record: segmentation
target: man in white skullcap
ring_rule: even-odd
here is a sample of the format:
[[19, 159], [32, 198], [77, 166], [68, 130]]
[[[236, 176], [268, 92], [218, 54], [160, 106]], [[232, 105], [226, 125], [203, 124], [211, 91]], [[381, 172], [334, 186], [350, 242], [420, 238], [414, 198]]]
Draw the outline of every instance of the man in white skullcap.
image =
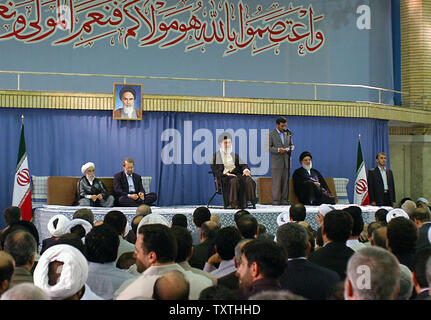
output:
[[84, 176], [78, 181], [77, 188], [77, 193], [76, 197], [75, 204], [81, 206], [109, 207], [113, 207], [114, 203], [114, 197], [109, 194], [105, 186], [101, 180], [95, 177], [95, 166], [93, 162], [87, 162], [81, 167], [81, 171]]
[[51, 217], [47, 224], [47, 228], [52, 237], [45, 239], [42, 241], [42, 245], [41, 254], [57, 239], [64, 234], [67, 227], [70, 222], [69, 218], [62, 214], [58, 214], [52, 217]]
[[318, 207], [317, 220], [320, 226], [322, 226], [323, 222], [323, 220], [326, 214], [335, 209], [333, 206], [326, 204], [322, 204]]
[[82, 253], [76, 248], [70, 245], [62, 244], [58, 244], [50, 247], [42, 254], [34, 271], [34, 284], [45, 292], [52, 300], [98, 300], [101, 298], [96, 296], [86, 284], [88, 276], [88, 264], [86, 259]]
[[387, 214], [386, 217], [387, 224], [388, 223], [394, 218], [401, 217], [405, 217], [403, 218], [409, 219], [409, 216], [403, 209], [399, 208], [398, 208], [390, 210]]

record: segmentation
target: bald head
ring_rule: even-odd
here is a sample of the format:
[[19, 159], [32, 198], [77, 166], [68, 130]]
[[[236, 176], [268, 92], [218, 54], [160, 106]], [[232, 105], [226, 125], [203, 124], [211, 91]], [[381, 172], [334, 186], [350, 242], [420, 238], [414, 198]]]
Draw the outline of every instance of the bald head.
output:
[[178, 271], [173, 271], [166, 273], [161, 277], [157, 279], [154, 285], [153, 298], [156, 300], [188, 300], [189, 292], [190, 288], [189, 283], [185, 278], [183, 273]]
[[15, 267], [15, 262], [12, 256], [8, 253], [4, 251], [0, 251], [0, 295], [8, 289]]

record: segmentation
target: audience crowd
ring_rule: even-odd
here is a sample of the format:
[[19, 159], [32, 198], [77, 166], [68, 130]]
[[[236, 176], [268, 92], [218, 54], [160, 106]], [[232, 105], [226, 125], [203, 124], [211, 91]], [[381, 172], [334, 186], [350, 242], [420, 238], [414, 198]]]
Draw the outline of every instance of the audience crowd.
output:
[[255, 216], [243, 208], [234, 214], [234, 225], [222, 225], [220, 218], [205, 207], [195, 208], [191, 226], [185, 215], [177, 214], [169, 221], [144, 204], [137, 208], [136, 215], [129, 224], [125, 215], [119, 210], [110, 210], [101, 221], [94, 221], [92, 209], [80, 208], [70, 219], [63, 215], [53, 216], [46, 226], [52, 236], [42, 240], [34, 223], [22, 220], [20, 208], [12, 206], [4, 210], [4, 218], [7, 225], [0, 233], [0, 300], [11, 300], [245, 300], [429, 300], [431, 277], [431, 212], [426, 199], [420, 198], [416, 202], [405, 197], [396, 209], [388, 210], [381, 208], [375, 212], [375, 222], [364, 224], [361, 208], [350, 204], [340, 211], [327, 204], [319, 206], [317, 216], [318, 229], [314, 230], [306, 221], [307, 215], [306, 207], [299, 203], [291, 206], [290, 211], [279, 214], [276, 234], [268, 234], [266, 226]]

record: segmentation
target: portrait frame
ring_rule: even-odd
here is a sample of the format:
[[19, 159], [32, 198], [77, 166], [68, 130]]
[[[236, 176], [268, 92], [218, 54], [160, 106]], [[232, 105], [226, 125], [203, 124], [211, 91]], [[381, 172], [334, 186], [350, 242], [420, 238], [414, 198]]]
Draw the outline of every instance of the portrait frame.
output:
[[[137, 84], [114, 83], [113, 86], [113, 119], [118, 120], [142, 120], [142, 94], [143, 84]], [[130, 100], [133, 96], [133, 109], [132, 113], [127, 113], [123, 111], [125, 104], [131, 104]]]

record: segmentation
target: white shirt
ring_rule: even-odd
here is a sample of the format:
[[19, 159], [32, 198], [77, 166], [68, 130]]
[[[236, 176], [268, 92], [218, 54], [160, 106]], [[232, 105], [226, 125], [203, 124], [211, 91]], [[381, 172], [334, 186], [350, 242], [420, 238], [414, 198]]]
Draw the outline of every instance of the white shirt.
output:
[[380, 173], [382, 177], [384, 188], [385, 191], [388, 190], [387, 176], [386, 171], [386, 167], [383, 168], [383, 169], [379, 166], [378, 166]]
[[126, 172], [126, 175], [129, 187], [129, 192], [135, 192], [135, 189], [133, 180], [132, 175], [128, 175]]
[[366, 245], [360, 242], [356, 239], [351, 239], [346, 241], [346, 246], [349, 247], [356, 252], [357, 251], [361, 249], [366, 247]]
[[225, 174], [234, 170], [235, 168], [235, 163], [231, 153], [223, 151], [225, 150], [221, 148], [220, 151], [221, 157], [223, 162], [224, 168], [223, 174]]
[[117, 258], [115, 261], [115, 263], [116, 263], [122, 254], [126, 252], [134, 252], [135, 250], [135, 245], [129, 242], [120, 236], [119, 235], [119, 239], [120, 239], [118, 251]]
[[85, 286], [85, 290], [84, 294], [81, 298], [80, 300], [104, 300], [104, 299], [94, 293], [86, 283]]
[[213, 275], [218, 279], [231, 273], [237, 270], [235, 266], [234, 261], [233, 259], [229, 260], [222, 260], [219, 265], [217, 269], [212, 265], [205, 263], [204, 270], [203, 268], [204, 271], [209, 272]]

